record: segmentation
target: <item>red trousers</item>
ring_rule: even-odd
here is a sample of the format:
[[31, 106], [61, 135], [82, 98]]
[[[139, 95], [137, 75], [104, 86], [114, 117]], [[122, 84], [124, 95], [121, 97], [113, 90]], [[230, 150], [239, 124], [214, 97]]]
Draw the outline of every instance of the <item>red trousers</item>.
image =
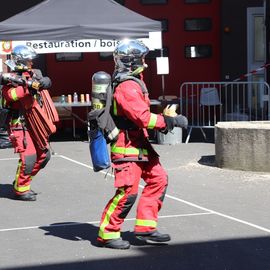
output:
[[20, 158], [18, 164], [17, 170], [14, 183], [14, 190], [16, 194], [20, 195], [30, 190], [30, 185], [33, 177], [38, 173], [40, 169], [44, 168], [50, 159], [50, 151], [47, 149], [41, 150], [32, 139], [29, 132], [26, 130], [20, 129], [20, 127], [15, 128], [17, 129], [12, 129], [12, 131], [9, 131], [9, 137], [13, 145], [15, 153], [19, 153]]
[[150, 232], [156, 230], [157, 225], [158, 213], [162, 206], [168, 183], [167, 179], [167, 175], [160, 163], [159, 158], [155, 158], [147, 162], [125, 162], [113, 165], [115, 172], [115, 186], [117, 189], [115, 194], [106, 206], [103, 212], [100, 224], [99, 233], [99, 240], [105, 240], [119, 238], [120, 236], [121, 225], [135, 202], [138, 192], [139, 183], [141, 178], [145, 181], [145, 186], [139, 199], [137, 210], [135, 227], [134, 232]]

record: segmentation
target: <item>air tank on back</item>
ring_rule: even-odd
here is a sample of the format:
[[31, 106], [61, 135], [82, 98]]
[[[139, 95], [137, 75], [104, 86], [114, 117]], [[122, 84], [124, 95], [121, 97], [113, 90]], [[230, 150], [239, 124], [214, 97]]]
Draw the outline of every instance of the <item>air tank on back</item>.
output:
[[106, 99], [107, 88], [111, 83], [111, 75], [103, 71], [99, 71], [99, 72], [94, 73], [92, 77], [92, 93], [91, 95], [92, 109], [97, 110], [97, 109], [101, 109], [105, 107]]

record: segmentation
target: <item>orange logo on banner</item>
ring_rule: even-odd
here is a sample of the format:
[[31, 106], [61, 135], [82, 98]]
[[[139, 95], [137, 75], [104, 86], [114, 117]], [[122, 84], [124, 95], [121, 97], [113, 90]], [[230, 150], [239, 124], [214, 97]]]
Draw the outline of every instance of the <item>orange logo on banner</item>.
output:
[[2, 41], [2, 50], [7, 53], [11, 52], [12, 48], [12, 41]]

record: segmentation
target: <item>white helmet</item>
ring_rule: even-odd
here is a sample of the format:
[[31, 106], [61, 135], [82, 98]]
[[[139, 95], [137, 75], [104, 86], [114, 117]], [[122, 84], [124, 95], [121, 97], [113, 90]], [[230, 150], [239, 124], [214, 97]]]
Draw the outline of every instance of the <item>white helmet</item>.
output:
[[37, 58], [37, 54], [36, 53], [31, 47], [23, 45], [19, 45], [14, 47], [11, 53], [12, 59], [15, 62], [16, 66], [21, 67], [25, 69], [27, 69], [27, 62]]
[[141, 42], [142, 41], [134, 40], [125, 40], [118, 44], [113, 53], [115, 65], [115, 72], [118, 73], [127, 73], [130, 75], [136, 75], [142, 72], [147, 66], [144, 62], [144, 57], [148, 54], [149, 50], [150, 49]]

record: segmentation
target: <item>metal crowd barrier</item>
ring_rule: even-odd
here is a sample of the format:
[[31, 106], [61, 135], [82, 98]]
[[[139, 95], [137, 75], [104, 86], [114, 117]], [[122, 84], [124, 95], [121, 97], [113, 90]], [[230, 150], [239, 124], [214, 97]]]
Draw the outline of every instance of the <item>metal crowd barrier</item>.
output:
[[180, 90], [180, 113], [186, 116], [189, 121], [188, 133], [186, 141], [188, 143], [193, 129], [199, 127], [205, 139], [207, 138], [203, 129], [208, 128], [213, 128], [217, 122], [224, 121], [265, 121], [270, 119], [270, 92], [268, 83], [261, 81], [255, 81], [251, 82], [186, 82], [181, 85]]

